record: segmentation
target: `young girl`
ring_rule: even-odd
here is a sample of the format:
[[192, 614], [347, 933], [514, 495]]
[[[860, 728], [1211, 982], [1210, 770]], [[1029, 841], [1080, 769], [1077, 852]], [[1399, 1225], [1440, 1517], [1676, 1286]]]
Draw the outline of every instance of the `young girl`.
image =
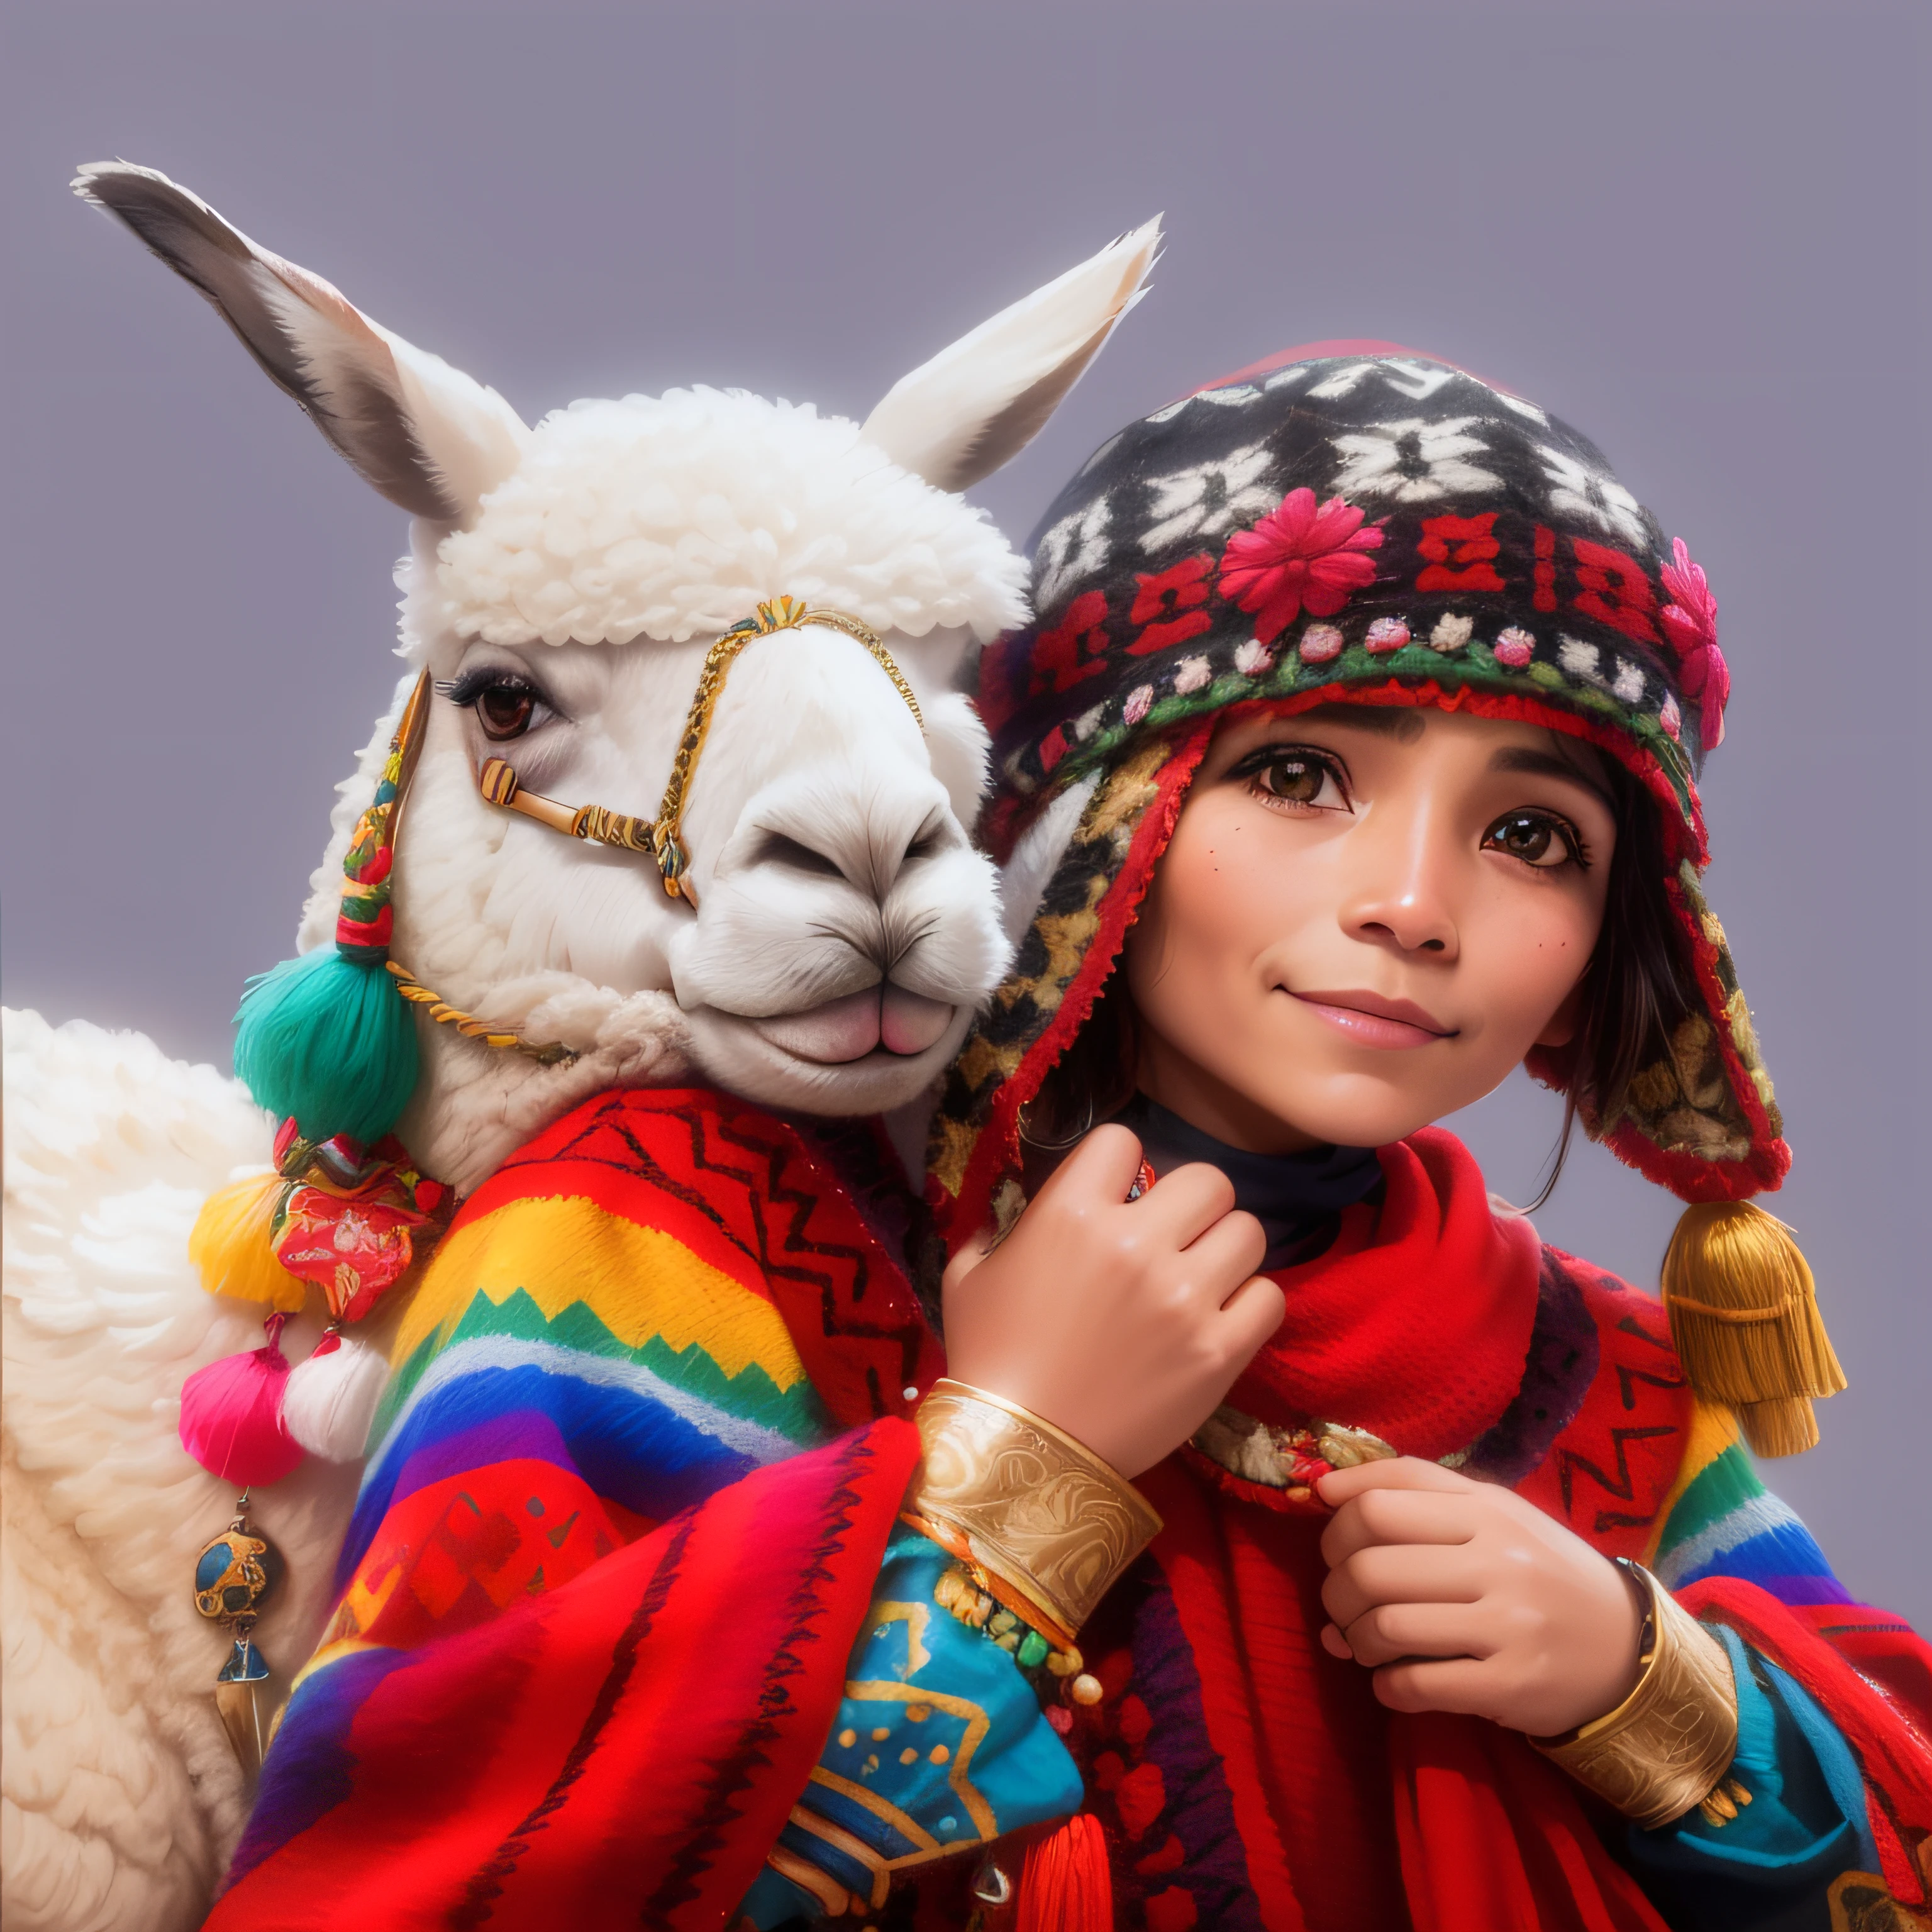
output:
[[[1036, 546], [1036, 626], [988, 652], [981, 698], [1000, 762], [992, 842], [1042, 896], [1015, 968], [953, 1069], [933, 1138], [932, 1186], [954, 1256], [944, 1292], [948, 1376], [920, 1412], [927, 1456], [891, 1565], [938, 1541], [958, 1564], [860, 1640], [839, 1730], [784, 1843], [862, 1895], [896, 1841], [878, 1827], [898, 1734], [878, 1727], [886, 1651], [928, 1706], [943, 1687], [906, 1622], [929, 1607], [1048, 1659], [1046, 1718], [1064, 1757], [1018, 1720], [1020, 1672], [983, 1708], [1035, 1754], [1030, 1784], [988, 1736], [971, 1774], [1004, 1806], [979, 1898], [1030, 1928], [1892, 1927], [1921, 1923], [1932, 1876], [1932, 1678], [1926, 1648], [1900, 1621], [1853, 1602], [1747, 1460], [1815, 1441], [1809, 1399], [1842, 1385], [1796, 1248], [1748, 1197], [1779, 1185], [1790, 1159], [1720, 929], [1698, 892], [1706, 843], [1694, 774], [1721, 735], [1728, 680], [1705, 578], [1580, 437], [1534, 406], [1444, 364], [1382, 345], [1324, 345], [1246, 369], [1123, 430], [1062, 493]], [[1592, 1136], [1691, 1203], [1664, 1268], [1667, 1305], [1543, 1244], [1436, 1121], [1527, 1063]], [[1065, 1814], [1078, 1814], [1023, 1853], [1012, 1828]], [[920, 1815], [909, 1797], [896, 1813], [904, 1858]]]

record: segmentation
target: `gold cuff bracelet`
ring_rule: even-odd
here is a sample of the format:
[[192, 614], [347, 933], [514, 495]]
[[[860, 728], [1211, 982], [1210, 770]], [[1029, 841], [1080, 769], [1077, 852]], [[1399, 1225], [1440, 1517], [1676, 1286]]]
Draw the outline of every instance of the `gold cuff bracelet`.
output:
[[1636, 1687], [1616, 1709], [1568, 1734], [1528, 1742], [1577, 1780], [1645, 1829], [1656, 1829], [1684, 1815], [1719, 1787], [1735, 1758], [1738, 1736], [1737, 1696], [1729, 1657], [1721, 1645], [1643, 1567], [1631, 1562], [1622, 1566], [1648, 1591], [1650, 1640]]
[[1161, 1520], [1125, 1478], [1063, 1430], [1015, 1403], [949, 1378], [937, 1381], [916, 1413], [925, 1455], [907, 1496], [907, 1518], [962, 1560], [984, 1572], [1001, 1599], [1012, 1592], [1024, 1606], [1012, 1605], [1052, 1641], [1066, 1646], [1114, 1582], [1161, 1528]]

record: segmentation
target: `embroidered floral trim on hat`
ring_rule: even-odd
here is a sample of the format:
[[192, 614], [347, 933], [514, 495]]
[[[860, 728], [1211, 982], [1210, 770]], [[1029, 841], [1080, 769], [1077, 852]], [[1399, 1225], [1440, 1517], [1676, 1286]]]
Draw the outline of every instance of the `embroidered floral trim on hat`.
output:
[[1724, 734], [1724, 710], [1728, 699], [1730, 680], [1727, 666], [1718, 644], [1716, 626], [1718, 605], [1702, 569], [1691, 560], [1683, 540], [1673, 539], [1674, 563], [1661, 566], [1660, 574], [1674, 601], [1659, 614], [1659, 620], [1681, 662], [1682, 691], [1700, 702], [1700, 738], [1706, 750], [1721, 742]]
[[1263, 644], [1271, 642], [1304, 606], [1312, 616], [1330, 616], [1342, 609], [1354, 592], [1375, 580], [1375, 566], [1364, 553], [1381, 547], [1384, 534], [1378, 527], [1364, 527], [1365, 512], [1334, 496], [1317, 508], [1313, 490], [1304, 488], [1290, 492], [1275, 509], [1230, 538], [1220, 563], [1220, 592], [1256, 617], [1255, 637]]

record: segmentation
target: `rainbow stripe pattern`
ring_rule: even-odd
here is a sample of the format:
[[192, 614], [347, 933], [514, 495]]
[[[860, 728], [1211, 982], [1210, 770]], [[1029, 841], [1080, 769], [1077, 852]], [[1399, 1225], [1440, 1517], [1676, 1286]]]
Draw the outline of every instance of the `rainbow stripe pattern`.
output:
[[559, 1121], [503, 1166], [465, 1204], [401, 1314], [390, 1353], [393, 1373], [338, 1572], [338, 1609], [292, 1697], [217, 1924], [613, 1924], [609, 1897], [571, 1900], [616, 1816], [638, 1852], [623, 1923], [710, 1924], [742, 1896], [811, 1772], [844, 1688], [846, 1656], [871, 1598], [917, 1444], [907, 1418], [940, 1364], [885, 1228], [842, 1151], [728, 1096], [688, 1088], [604, 1094]]

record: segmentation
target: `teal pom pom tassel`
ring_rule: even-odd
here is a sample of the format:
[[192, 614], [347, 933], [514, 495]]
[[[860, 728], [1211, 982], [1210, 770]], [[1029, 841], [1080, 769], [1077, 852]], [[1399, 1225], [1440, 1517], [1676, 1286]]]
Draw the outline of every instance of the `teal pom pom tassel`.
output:
[[356, 964], [333, 946], [326, 946], [250, 980], [236, 1020], [235, 1071], [258, 1102], [279, 1118], [294, 1117], [299, 1134], [316, 1140], [345, 1133], [367, 1146], [392, 1130], [416, 1086], [420, 1071], [417, 1035], [410, 1007], [380, 963]]

